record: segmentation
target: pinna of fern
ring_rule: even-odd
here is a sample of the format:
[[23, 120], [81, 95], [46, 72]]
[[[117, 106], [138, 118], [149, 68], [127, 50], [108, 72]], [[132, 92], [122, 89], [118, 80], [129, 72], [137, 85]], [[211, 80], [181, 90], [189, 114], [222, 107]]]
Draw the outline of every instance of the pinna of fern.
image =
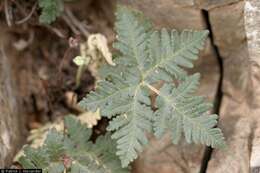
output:
[[93, 130], [87, 128], [87, 126], [80, 121], [75, 117], [70, 115], [70, 116], [65, 117], [64, 124], [65, 128], [63, 132], [55, 129], [51, 129], [48, 133], [43, 145], [37, 148], [33, 148], [27, 145], [23, 150], [23, 155], [17, 161], [26, 169], [42, 169], [44, 173], [64, 173], [62, 172], [73, 173], [85, 172], [94, 173], [129, 173], [129, 169], [121, 167], [120, 161], [115, 154], [116, 147], [115, 146], [115, 141], [111, 139], [110, 135], [108, 134], [98, 137], [94, 144], [90, 139]]
[[[220, 129], [216, 127], [217, 121], [217, 115], [208, 113], [212, 105], [207, 103], [203, 97], [194, 95], [199, 84], [200, 74], [187, 75], [186, 68], [193, 68], [193, 61], [198, 58], [198, 53], [203, 47], [209, 31], [197, 31], [185, 30], [180, 33], [175, 30], [169, 31], [165, 29], [157, 31], [153, 29], [151, 23], [138, 12], [125, 7], [119, 6], [116, 12], [117, 20], [115, 26], [117, 34], [117, 40], [113, 45], [120, 53], [115, 59], [117, 67], [105, 67], [101, 70], [104, 79], [98, 82], [96, 90], [90, 93], [79, 103], [82, 108], [94, 111], [100, 109], [102, 117], [112, 118], [107, 129], [112, 132], [112, 138], [117, 141], [117, 154], [121, 161], [123, 167], [127, 167], [133, 160], [137, 158], [138, 154], [148, 142], [145, 132], [152, 132], [159, 138], [168, 131], [170, 131], [173, 143], [177, 144], [183, 133], [187, 142], [199, 143], [214, 147], [221, 147], [225, 145], [223, 134]], [[157, 96], [155, 105], [157, 109], [153, 111], [149, 93], [154, 92]], [[153, 85], [163, 80], [163, 85], [159, 90]]]
[[55, 21], [57, 17], [58, 17], [62, 14], [63, 10], [64, 3], [63, 0], [38, 0], [39, 7], [41, 8], [41, 14], [39, 18], [39, 21], [44, 24], [50, 24]]

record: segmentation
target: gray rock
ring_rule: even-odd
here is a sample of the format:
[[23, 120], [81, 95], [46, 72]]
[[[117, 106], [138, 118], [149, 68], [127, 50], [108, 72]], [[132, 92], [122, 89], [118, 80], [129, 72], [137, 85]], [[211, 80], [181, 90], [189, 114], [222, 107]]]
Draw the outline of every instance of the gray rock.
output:
[[250, 110], [250, 116], [255, 118], [254, 123], [254, 127], [252, 137], [253, 137], [252, 142], [252, 146], [250, 156], [250, 169], [252, 173], [256, 173], [260, 171], [260, 117], [259, 119], [260, 111], [260, 59], [259, 61], [260, 52], [260, 1], [256, 0], [248, 0], [245, 4], [245, 26], [247, 38], [247, 43], [249, 52], [250, 60], [250, 71], [251, 75], [250, 77], [251, 85], [251, 90], [248, 90], [250, 98], [249, 102]]
[[[238, 114], [232, 116], [227, 114], [225, 117], [221, 117], [221, 123], [220, 127], [221, 127], [226, 137], [227, 145], [226, 149], [219, 150], [215, 149], [209, 162], [207, 170], [208, 173], [249, 173], [249, 163], [250, 159], [251, 141], [250, 134], [252, 134], [252, 120], [245, 117], [238, 117]], [[238, 110], [235, 112], [239, 113], [239, 111], [244, 112], [246, 105], [243, 106], [238, 104], [233, 107], [229, 107], [229, 110]], [[226, 101], [228, 102], [230, 100], [225, 100]]]
[[[0, 168], [6, 167], [10, 165], [14, 156], [22, 143], [24, 131], [25, 130], [24, 123], [24, 119], [23, 115], [20, 111], [16, 93], [15, 82], [12, 73], [12, 68], [10, 60], [6, 55], [4, 51], [2, 46], [0, 50]], [[2, 42], [0, 42], [0, 45], [2, 45]], [[3, 35], [0, 35], [0, 39], [1, 37]]]
[[237, 51], [241, 49], [246, 43], [246, 36], [244, 22], [244, 1], [240, 1], [240, 2], [225, 6], [218, 8], [213, 9], [209, 11], [209, 18], [212, 29], [212, 31], [214, 39], [214, 43], [218, 48], [222, 57], [226, 59], [230, 57], [232, 53]]
[[146, 16], [152, 20], [157, 28], [161, 28], [164, 27], [169, 29], [173, 29], [174, 28], [178, 30], [187, 29], [202, 29], [206, 27], [202, 13], [200, 10], [190, 7], [183, 8], [182, 5], [177, 5], [182, 1], [178, 0], [179, 3], [172, 2], [172, 0], [141, 0], [143, 1], [137, 0], [120, 0], [123, 4], [131, 6], [142, 11], [144, 14]]
[[243, 0], [194, 0], [196, 1], [195, 3], [198, 8], [203, 9], [209, 10], [215, 8], [221, 8], [219, 7], [230, 5], [237, 2], [241, 1]]
[[252, 61], [249, 54], [247, 38], [245, 29], [244, 10], [245, 4], [244, 0], [239, 2], [213, 9], [209, 11], [210, 21], [214, 37], [214, 44], [218, 47], [223, 63], [224, 72], [222, 89], [223, 93], [220, 110], [220, 120], [219, 125], [223, 130], [227, 143], [227, 150], [221, 150], [215, 149], [209, 162], [207, 171], [211, 173], [220, 173], [224, 172], [231, 173], [249, 173], [249, 167], [252, 143], [252, 136], [254, 124], [252, 110], [250, 107], [251, 105], [252, 98], [257, 96], [257, 93], [254, 93], [257, 87], [252, 88], [252, 74], [251, 65]]

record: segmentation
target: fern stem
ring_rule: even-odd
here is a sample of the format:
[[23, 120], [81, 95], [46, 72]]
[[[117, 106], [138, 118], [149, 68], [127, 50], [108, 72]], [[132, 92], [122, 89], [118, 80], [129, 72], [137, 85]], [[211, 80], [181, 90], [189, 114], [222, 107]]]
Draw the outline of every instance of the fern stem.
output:
[[80, 85], [82, 75], [85, 69], [85, 65], [81, 65], [81, 67], [80, 65], [77, 71], [76, 78], [76, 87], [77, 89]]
[[146, 86], [151, 90], [158, 95], [160, 95], [160, 91], [151, 85], [147, 83], [144, 83], [145, 87]]

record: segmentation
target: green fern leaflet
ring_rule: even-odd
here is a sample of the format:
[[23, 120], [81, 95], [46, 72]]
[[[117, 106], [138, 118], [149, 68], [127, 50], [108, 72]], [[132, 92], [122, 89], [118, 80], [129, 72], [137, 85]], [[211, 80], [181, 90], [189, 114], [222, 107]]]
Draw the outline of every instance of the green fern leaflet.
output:
[[[138, 154], [148, 142], [146, 132], [154, 132], [157, 137], [161, 137], [169, 129], [172, 133], [172, 142], [177, 144], [183, 133], [187, 142], [192, 142], [205, 144], [214, 147], [220, 147], [224, 145], [224, 139], [221, 130], [215, 127], [217, 120], [217, 115], [206, 115], [211, 106], [201, 97], [193, 95], [198, 86], [199, 82], [199, 74], [188, 76], [185, 69], [193, 67], [193, 61], [197, 59], [199, 51], [203, 48], [204, 43], [209, 31], [194, 31], [186, 30], [180, 33], [174, 30], [169, 32], [165, 29], [158, 31], [153, 30], [149, 21], [143, 17], [140, 13], [124, 7], [119, 7], [117, 13], [116, 32], [117, 30], [117, 42], [113, 45], [120, 53], [115, 59], [117, 67], [105, 67], [101, 70], [106, 73], [104, 80], [100, 81], [95, 91], [90, 93], [80, 102], [80, 106], [91, 111], [95, 111], [99, 108], [102, 116], [112, 118], [107, 129], [113, 132], [112, 138], [117, 140], [117, 154], [120, 158], [123, 167], [126, 167], [132, 161], [137, 158]], [[153, 112], [149, 94], [151, 91], [157, 94], [156, 106], [157, 110]], [[160, 90], [152, 85], [161, 81], [165, 82], [163, 86]]]
[[120, 161], [115, 154], [116, 150], [115, 143], [111, 138], [109, 134], [101, 136], [97, 139], [95, 143], [92, 143], [89, 139], [92, 133], [91, 130], [86, 128], [86, 125], [81, 124], [79, 120], [72, 116], [69, 116], [65, 118], [64, 124], [66, 128], [64, 133], [58, 131], [54, 129], [49, 132], [44, 143], [42, 147], [36, 149], [29, 147], [24, 147], [24, 155], [19, 158], [19, 163], [21, 163], [24, 168], [29, 169], [42, 168], [44, 173], [64, 173], [62, 172], [75, 173], [83, 172], [90, 173], [129, 173], [129, 170], [121, 167]]
[[63, 11], [63, 2], [64, 4], [63, 0], [38, 0], [39, 6], [40, 7], [42, 11], [40, 17], [40, 22], [45, 24], [49, 24], [55, 21], [57, 17], [59, 17]]

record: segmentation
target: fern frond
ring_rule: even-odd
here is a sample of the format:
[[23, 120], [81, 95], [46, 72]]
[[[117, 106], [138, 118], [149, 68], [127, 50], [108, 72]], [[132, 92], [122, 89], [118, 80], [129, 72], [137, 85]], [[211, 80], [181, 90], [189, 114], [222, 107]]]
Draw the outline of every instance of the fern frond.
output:
[[117, 154], [120, 158], [122, 162], [122, 166], [125, 167], [132, 161], [137, 158], [138, 152], [142, 151], [143, 146], [147, 144], [147, 139], [144, 132], [151, 130], [151, 126], [152, 112], [150, 106], [150, 100], [146, 90], [141, 86], [142, 78], [142, 73], [145, 68], [145, 61], [148, 56], [148, 52], [146, 51], [148, 35], [146, 31], [149, 31], [149, 25], [147, 22], [145, 27], [139, 23], [144, 20], [137, 13], [133, 12], [126, 8], [123, 7], [118, 10], [117, 14], [118, 22], [116, 26], [118, 33], [118, 42], [113, 45], [122, 52], [122, 58], [117, 59], [118, 64], [125, 66], [124, 71], [120, 71], [120, 66], [110, 74], [110, 81], [103, 81], [99, 82], [96, 91], [91, 93], [84, 99], [80, 103], [81, 106], [90, 110], [94, 111], [98, 108], [100, 108], [102, 117], [103, 116], [111, 117], [120, 114], [119, 117], [114, 118], [110, 123], [108, 130], [112, 131], [117, 130], [112, 136], [112, 138], [117, 139], [117, 146], [118, 150]]
[[[153, 125], [156, 136], [162, 136], [166, 130], [171, 129], [174, 143], [178, 142], [183, 131], [188, 142], [197, 142], [213, 146], [219, 146], [223, 141], [222, 132], [217, 128], [213, 128], [216, 124], [216, 115], [204, 116], [209, 109], [209, 105], [200, 97], [193, 96], [194, 92], [197, 88], [199, 76], [197, 74], [188, 78], [185, 69], [193, 67], [193, 60], [196, 60], [199, 52], [202, 48], [207, 35], [209, 31], [190, 31], [186, 30], [179, 34], [177, 31], [168, 32], [165, 28], [160, 31], [154, 31], [148, 21], [137, 12], [124, 7], [119, 7], [117, 13], [116, 32], [117, 30], [117, 41], [113, 46], [119, 51], [119, 55], [114, 60], [118, 67], [107, 67], [102, 68], [102, 75], [105, 79], [99, 82], [95, 91], [90, 93], [79, 103], [82, 108], [94, 111], [100, 109], [102, 116], [112, 118], [107, 129], [113, 132], [112, 137], [117, 140], [117, 154], [120, 158], [123, 167], [125, 167], [138, 156], [138, 154], [148, 142], [145, 134]], [[149, 93], [152, 91], [157, 94], [157, 104], [158, 110], [153, 113]], [[165, 81], [164, 87], [158, 90], [151, 85], [161, 81]], [[173, 81], [177, 81], [178, 86], [173, 86]]]
[[42, 10], [40, 17], [40, 22], [45, 24], [49, 24], [56, 20], [56, 18], [60, 16], [63, 11], [63, 0], [38, 0], [39, 6]]
[[44, 168], [48, 167], [49, 161], [50, 160], [47, 154], [45, 154], [45, 150], [43, 148], [33, 149], [35, 148], [25, 147], [24, 150], [25, 154], [26, 152], [26, 157], [24, 156], [21, 157], [20, 163], [24, 165], [26, 169], [43, 168]]
[[[137, 152], [142, 151], [142, 146], [147, 144], [147, 139], [145, 135], [145, 131], [151, 131], [151, 123], [152, 113], [151, 108], [146, 105], [150, 105], [150, 101], [146, 90], [140, 86], [134, 83], [130, 86], [130, 81], [126, 80], [122, 81], [119, 77], [118, 79], [114, 76], [111, 82], [106, 81], [100, 82], [96, 91], [89, 94], [89, 96], [81, 101], [80, 105], [90, 110], [100, 108], [101, 112], [101, 115], [109, 117], [116, 116], [117, 114], [121, 114], [113, 119], [110, 123], [108, 130], [112, 131], [117, 130], [112, 136], [112, 138], [117, 139], [118, 149], [117, 155], [119, 155], [121, 159], [123, 166], [126, 166], [137, 157]], [[131, 79], [128, 75], [127, 79]]]
[[183, 131], [187, 142], [192, 142], [205, 144], [209, 146], [216, 147], [220, 147], [224, 145], [224, 139], [220, 129], [215, 127], [217, 123], [217, 115], [205, 115], [209, 110], [212, 105], [205, 103], [203, 97], [193, 96], [191, 95], [196, 89], [199, 83], [199, 74], [196, 74], [186, 78], [184, 82], [180, 84], [177, 88], [173, 87], [172, 85], [166, 84], [160, 89], [160, 93], [157, 99], [157, 103], [158, 109], [155, 114], [155, 121], [154, 125], [155, 129], [155, 133], [157, 137], [160, 137], [166, 129], [170, 129], [172, 133], [172, 137], [173, 143], [178, 143]]
[[47, 135], [47, 137], [43, 146], [47, 155], [48, 155], [51, 160], [49, 161], [55, 161], [62, 157], [65, 153], [65, 149], [63, 145], [63, 135], [60, 133], [56, 131], [58, 130], [52, 129]]
[[[140, 71], [140, 72], [144, 70], [145, 66], [145, 61], [148, 57], [148, 52], [146, 51], [147, 45], [147, 41], [149, 37], [150, 26], [146, 19], [142, 18], [140, 21], [140, 14], [134, 11], [132, 11], [127, 8], [123, 7], [119, 7], [117, 13], [116, 12], [117, 20], [116, 26], [117, 36], [117, 41], [113, 46], [121, 52], [122, 56], [121, 61], [128, 66], [137, 66], [137, 67]], [[142, 24], [145, 23], [145, 25]], [[121, 63], [120, 61], [119, 64]]]
[[87, 172], [104, 173], [115, 173], [127, 173], [130, 171], [126, 168], [122, 168], [119, 160], [115, 153], [116, 147], [115, 142], [111, 138], [109, 134], [99, 137], [94, 145], [89, 139], [91, 134], [91, 130], [86, 128], [85, 125], [81, 124], [74, 116], [69, 116], [65, 118], [64, 126], [65, 124], [65, 132], [59, 132], [54, 129], [50, 130], [44, 143], [42, 147], [35, 149], [36, 148], [26, 147], [24, 150], [24, 155], [20, 157], [18, 161], [21, 163], [24, 168], [30, 169], [35, 168], [39, 168], [43, 169], [43, 172], [47, 172], [60, 173], [65, 171], [69, 173]]
[[66, 132], [70, 140], [74, 142], [73, 143], [77, 144], [77, 148], [87, 148], [87, 147], [89, 144], [89, 140], [91, 136], [92, 132], [91, 130], [86, 127], [87, 126], [82, 125], [80, 121], [75, 121], [75, 118], [71, 116], [69, 116], [64, 119], [64, 125], [67, 130]]
[[208, 31], [199, 31], [183, 30], [180, 34], [175, 30], [173, 30], [169, 33], [165, 28], [160, 31], [154, 31], [151, 36], [149, 42], [150, 42], [149, 47], [149, 69], [145, 72], [144, 76], [144, 80], [152, 82], [160, 80], [169, 81], [172, 76], [178, 79], [183, 79], [187, 74], [184, 68], [193, 68], [193, 61], [197, 59], [198, 57], [199, 50], [201, 50], [208, 35]]

